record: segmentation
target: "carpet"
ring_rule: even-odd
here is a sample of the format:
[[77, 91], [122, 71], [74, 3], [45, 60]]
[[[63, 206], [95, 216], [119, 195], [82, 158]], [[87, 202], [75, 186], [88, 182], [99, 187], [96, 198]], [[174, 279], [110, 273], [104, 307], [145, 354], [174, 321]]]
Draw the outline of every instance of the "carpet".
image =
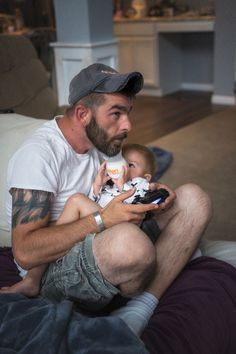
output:
[[205, 237], [209, 239], [236, 241], [236, 214], [235, 216], [236, 191], [236, 107], [232, 107], [222, 112], [213, 114], [195, 123], [189, 125], [163, 137], [154, 141], [150, 142], [149, 146], [156, 146], [173, 153], [173, 160], [169, 168], [162, 176], [160, 182], [165, 183], [173, 188], [185, 183], [196, 183], [202, 187], [210, 196], [212, 200], [214, 210], [212, 219], [205, 233]]

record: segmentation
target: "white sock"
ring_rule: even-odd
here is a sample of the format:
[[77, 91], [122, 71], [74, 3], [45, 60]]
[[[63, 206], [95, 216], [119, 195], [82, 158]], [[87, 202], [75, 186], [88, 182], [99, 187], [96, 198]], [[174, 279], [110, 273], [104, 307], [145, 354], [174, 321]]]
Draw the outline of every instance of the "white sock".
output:
[[126, 305], [112, 312], [111, 312], [110, 316], [118, 317], [122, 319], [137, 336], [140, 336], [146, 326], [156, 307], [159, 301], [155, 296], [148, 292], [144, 292], [134, 297], [128, 301]]

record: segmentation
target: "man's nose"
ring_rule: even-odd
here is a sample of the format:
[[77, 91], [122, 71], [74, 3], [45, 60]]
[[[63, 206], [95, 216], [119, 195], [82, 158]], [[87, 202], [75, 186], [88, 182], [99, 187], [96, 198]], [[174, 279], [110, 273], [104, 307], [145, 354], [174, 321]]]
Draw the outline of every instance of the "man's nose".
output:
[[128, 116], [125, 116], [122, 123], [122, 131], [128, 132], [132, 129], [132, 125]]

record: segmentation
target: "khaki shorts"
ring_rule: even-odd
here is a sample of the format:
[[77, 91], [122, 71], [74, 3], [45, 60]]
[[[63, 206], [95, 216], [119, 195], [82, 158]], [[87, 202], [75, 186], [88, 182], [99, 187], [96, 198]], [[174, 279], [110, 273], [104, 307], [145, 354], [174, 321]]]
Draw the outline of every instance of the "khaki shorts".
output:
[[82, 241], [76, 244], [65, 256], [50, 264], [43, 278], [42, 284], [41, 295], [46, 298], [55, 302], [59, 302], [65, 298], [77, 303], [78, 308], [87, 311], [96, 311], [105, 307], [119, 291], [119, 290], [104, 278], [95, 261], [92, 248], [92, 244], [95, 236], [95, 234], [89, 235]]

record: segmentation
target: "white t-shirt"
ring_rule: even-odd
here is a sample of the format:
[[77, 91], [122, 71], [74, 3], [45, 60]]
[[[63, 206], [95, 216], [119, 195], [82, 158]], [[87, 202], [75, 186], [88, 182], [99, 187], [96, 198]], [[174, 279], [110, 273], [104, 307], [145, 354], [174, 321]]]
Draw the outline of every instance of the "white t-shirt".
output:
[[[39, 190], [52, 192], [54, 196], [51, 212], [51, 221], [56, 221], [61, 212], [68, 197], [77, 192], [88, 195], [93, 181], [99, 169], [101, 157], [96, 149], [92, 149], [84, 154], [80, 154], [76, 153], [66, 140], [58, 126], [56, 119], [60, 119], [60, 117], [55, 117], [54, 119], [45, 123], [18, 149], [9, 162], [7, 183], [8, 191], [13, 187], [17, 188]], [[7, 193], [6, 204], [7, 215], [9, 224], [11, 226], [11, 216], [12, 202], [10, 193]]]

